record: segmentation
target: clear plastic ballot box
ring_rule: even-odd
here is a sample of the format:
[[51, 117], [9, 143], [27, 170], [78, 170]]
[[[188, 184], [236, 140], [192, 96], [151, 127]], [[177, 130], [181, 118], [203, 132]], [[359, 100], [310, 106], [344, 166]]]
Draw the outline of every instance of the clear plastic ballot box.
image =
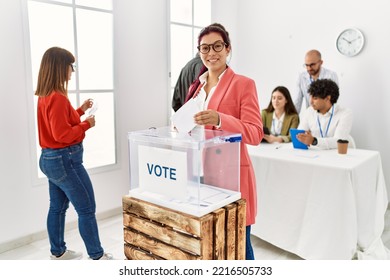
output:
[[241, 198], [240, 187], [240, 150], [241, 134], [201, 128], [197, 128], [188, 133], [178, 133], [170, 127], [162, 127], [144, 130], [128, 132], [130, 176], [130, 187], [129, 196], [133, 197], [198, 217], [202, 216]]

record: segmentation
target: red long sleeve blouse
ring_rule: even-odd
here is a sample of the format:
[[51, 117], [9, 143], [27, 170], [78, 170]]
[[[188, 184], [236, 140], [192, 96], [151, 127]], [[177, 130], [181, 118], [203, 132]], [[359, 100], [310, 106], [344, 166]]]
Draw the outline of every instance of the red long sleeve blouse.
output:
[[68, 99], [64, 94], [58, 92], [54, 92], [47, 96], [38, 98], [37, 117], [38, 122], [39, 140], [40, 146], [43, 148], [62, 148], [82, 142], [85, 136], [85, 131], [89, 129], [90, 125], [88, 121], [81, 122], [80, 117], [85, 113], [79, 108], [75, 110]]

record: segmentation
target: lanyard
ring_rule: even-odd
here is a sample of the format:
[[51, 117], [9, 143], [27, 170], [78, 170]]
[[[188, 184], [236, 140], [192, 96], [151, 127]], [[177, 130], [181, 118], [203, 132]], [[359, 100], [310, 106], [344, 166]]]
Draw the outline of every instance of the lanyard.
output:
[[322, 138], [327, 137], [328, 132], [330, 124], [331, 123], [334, 112], [334, 105], [332, 105], [332, 110], [331, 115], [329, 119], [325, 133], [325, 137], [323, 134], [322, 127], [321, 129], [321, 124], [319, 119], [319, 115], [317, 112], [317, 120], [320, 131], [320, 133]]

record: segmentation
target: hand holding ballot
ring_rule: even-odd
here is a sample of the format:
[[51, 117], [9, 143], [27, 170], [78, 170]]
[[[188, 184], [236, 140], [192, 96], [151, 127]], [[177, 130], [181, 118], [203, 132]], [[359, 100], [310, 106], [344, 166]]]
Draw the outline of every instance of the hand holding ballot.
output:
[[171, 118], [172, 123], [178, 132], [183, 132], [187, 133], [191, 131], [196, 125], [201, 125], [220, 126], [220, 120], [218, 112], [209, 109], [200, 111], [196, 101], [196, 98], [192, 98], [181, 107]]
[[92, 106], [88, 114], [89, 116], [93, 116], [96, 112], [98, 108], [98, 104], [97, 102], [93, 102]]
[[195, 99], [191, 98], [193, 99], [188, 100], [171, 118], [172, 125], [175, 127], [178, 132], [188, 133], [189, 132], [197, 125], [194, 121], [194, 115], [199, 112], [199, 109], [195, 100]]
[[194, 120], [197, 125], [202, 125], [219, 126], [220, 124], [220, 120], [218, 112], [209, 109], [197, 113], [194, 117]]

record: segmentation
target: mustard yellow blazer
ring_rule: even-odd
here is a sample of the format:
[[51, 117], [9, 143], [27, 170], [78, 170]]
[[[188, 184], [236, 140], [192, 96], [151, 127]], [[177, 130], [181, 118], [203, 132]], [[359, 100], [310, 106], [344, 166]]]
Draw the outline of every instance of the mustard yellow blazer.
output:
[[[294, 114], [288, 115], [286, 114], [283, 122], [281, 132], [281, 136], [283, 140], [283, 142], [291, 142], [290, 128], [297, 128], [299, 124], [299, 118], [298, 114]], [[268, 112], [264, 109], [261, 113], [263, 122], [263, 125], [269, 129], [271, 131], [273, 115], [273, 112]]]

